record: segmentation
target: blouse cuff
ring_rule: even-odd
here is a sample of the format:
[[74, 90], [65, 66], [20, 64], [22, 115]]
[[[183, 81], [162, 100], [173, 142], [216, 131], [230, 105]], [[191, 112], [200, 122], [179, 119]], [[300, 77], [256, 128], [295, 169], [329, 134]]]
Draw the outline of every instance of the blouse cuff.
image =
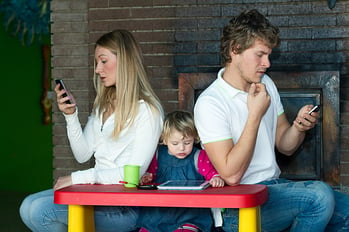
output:
[[74, 123], [77, 119], [78, 121], [78, 108], [76, 108], [75, 112], [72, 114], [67, 114], [63, 113], [64, 116], [66, 120], [67, 124], [68, 125]]
[[80, 171], [76, 171], [71, 173], [72, 180], [72, 184], [95, 184], [95, 179], [94, 168], [91, 168], [86, 170]]

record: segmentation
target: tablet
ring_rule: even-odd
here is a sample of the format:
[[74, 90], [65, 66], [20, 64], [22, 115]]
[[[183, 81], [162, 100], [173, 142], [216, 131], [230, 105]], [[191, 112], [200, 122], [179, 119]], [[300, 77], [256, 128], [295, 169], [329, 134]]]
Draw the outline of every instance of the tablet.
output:
[[205, 189], [210, 186], [210, 185], [209, 181], [205, 180], [170, 180], [158, 185], [158, 189], [161, 190], [201, 190]]

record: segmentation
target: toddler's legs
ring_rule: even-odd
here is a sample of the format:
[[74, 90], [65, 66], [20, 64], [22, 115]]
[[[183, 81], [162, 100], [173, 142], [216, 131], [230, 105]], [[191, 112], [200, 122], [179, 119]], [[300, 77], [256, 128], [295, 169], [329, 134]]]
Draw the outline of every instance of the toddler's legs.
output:
[[[185, 224], [181, 226], [181, 227], [174, 231], [175, 232], [198, 232], [201, 230], [198, 227], [192, 224]], [[141, 232], [150, 232], [146, 229], [142, 228], [138, 231]]]

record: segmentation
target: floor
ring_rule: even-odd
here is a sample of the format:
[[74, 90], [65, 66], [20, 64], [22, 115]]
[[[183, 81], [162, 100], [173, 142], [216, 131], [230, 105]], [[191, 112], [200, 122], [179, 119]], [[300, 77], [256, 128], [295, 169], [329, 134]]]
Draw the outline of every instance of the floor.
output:
[[19, 206], [24, 197], [28, 194], [27, 193], [9, 192], [0, 191], [0, 199], [4, 199], [2, 201], [0, 212], [0, 231], [7, 232], [30, 232], [22, 222], [19, 215]]

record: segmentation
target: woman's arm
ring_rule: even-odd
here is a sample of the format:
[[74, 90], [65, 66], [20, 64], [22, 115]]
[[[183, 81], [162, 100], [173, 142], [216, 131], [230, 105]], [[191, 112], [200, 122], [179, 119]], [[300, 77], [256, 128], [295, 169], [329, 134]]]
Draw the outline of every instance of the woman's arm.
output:
[[93, 153], [94, 136], [93, 127], [93, 122], [95, 118], [94, 116], [90, 116], [84, 130], [82, 128], [78, 118], [78, 111], [77, 109], [73, 114], [67, 115], [64, 114], [66, 120], [67, 126], [67, 131], [68, 137], [73, 154], [75, 158], [79, 163], [83, 163], [88, 161], [92, 157]]
[[[66, 103], [70, 100], [75, 98], [71, 94], [67, 95], [66, 90], [62, 88], [60, 90], [60, 84], [57, 84], [54, 89], [56, 93], [57, 99], [57, 104], [59, 109], [65, 117], [67, 125], [67, 132], [71, 147], [74, 155], [77, 161], [81, 163], [88, 161], [91, 157], [93, 153], [89, 148], [91, 143], [91, 135], [89, 139], [89, 137], [84, 135], [78, 117], [78, 110], [74, 99], [73, 104]], [[89, 131], [90, 126], [87, 125], [85, 128], [87, 134], [94, 135]]]

